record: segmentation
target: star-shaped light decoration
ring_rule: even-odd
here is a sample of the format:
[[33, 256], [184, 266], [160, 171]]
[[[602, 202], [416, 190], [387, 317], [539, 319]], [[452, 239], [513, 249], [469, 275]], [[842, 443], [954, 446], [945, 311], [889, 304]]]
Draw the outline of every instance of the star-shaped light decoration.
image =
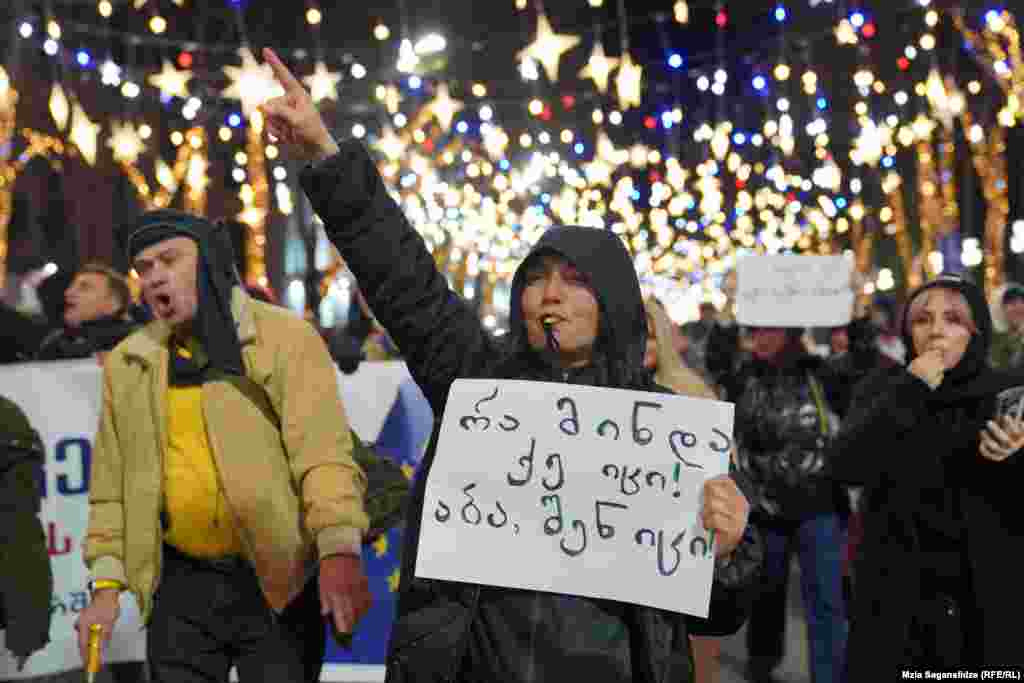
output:
[[390, 126], [385, 126], [381, 135], [375, 142], [373, 146], [376, 150], [380, 151], [389, 161], [395, 161], [401, 157], [407, 145], [394, 131]]
[[962, 110], [961, 106], [962, 102], [957, 99], [956, 84], [946, 82], [936, 68], [932, 68], [925, 83], [926, 97], [938, 119], [947, 130], [952, 130], [954, 119]]
[[222, 66], [223, 71], [233, 82], [221, 93], [224, 98], [237, 100], [241, 101], [243, 113], [247, 117], [257, 110], [266, 100], [283, 94], [283, 88], [277, 83], [269, 64], [260, 64], [248, 47], [242, 47], [237, 51], [242, 61], [241, 66]]
[[146, 150], [146, 146], [142, 140], [136, 128], [130, 123], [116, 121], [112, 122], [112, 133], [105, 145], [111, 149], [115, 162], [134, 166], [140, 154]]
[[59, 83], [54, 83], [51, 92], [48, 104], [51, 115], [59, 130], [64, 131], [67, 127], [70, 114], [70, 106], [66, 95], [62, 87]]
[[612, 141], [604, 130], [600, 130], [597, 135], [595, 144], [596, 158], [600, 159], [612, 166], [617, 166], [626, 163], [629, 159], [629, 151], [617, 149]]
[[199, 193], [204, 192], [210, 181], [207, 172], [209, 165], [204, 155], [194, 153], [189, 158], [186, 174], [186, 182], [193, 192]]
[[387, 110], [390, 114], [394, 114], [399, 111], [399, 107], [403, 99], [399, 90], [394, 84], [386, 86], [382, 100]]
[[169, 165], [162, 159], [158, 159], [155, 163], [155, 172], [158, 183], [171, 195], [175, 194], [180, 185], [181, 178], [177, 176]]
[[376, 558], [382, 558], [387, 554], [389, 545], [387, 533], [379, 535], [372, 545], [374, 549]]
[[399, 587], [400, 581], [400, 569], [396, 568], [392, 574], [388, 576], [387, 580], [390, 592], [397, 592]]
[[517, 54], [517, 58], [521, 60], [529, 56], [544, 66], [549, 81], [557, 83], [559, 62], [562, 54], [574, 48], [580, 41], [580, 36], [560, 34], [554, 32], [546, 15], [540, 12], [537, 22], [537, 32], [535, 40]]
[[603, 94], [607, 92], [611, 72], [616, 68], [620, 60], [616, 58], [610, 58], [606, 56], [603, 44], [600, 40], [596, 42], [587, 64], [579, 73], [580, 79], [592, 79], [599, 92]]
[[9, 76], [4, 68], [0, 65], [0, 115], [5, 115], [12, 112], [18, 100], [18, 94], [11, 86]]
[[443, 83], [438, 85], [435, 97], [426, 106], [427, 111], [437, 119], [445, 133], [450, 132], [451, 126], [455, 115], [464, 108], [464, 104], [460, 101], [452, 98], [447, 84]]
[[844, 18], [837, 25], [834, 30], [835, 39], [839, 45], [854, 45], [858, 43], [858, 36], [856, 30], [849, 19]]
[[710, 147], [715, 158], [720, 161], [724, 159], [730, 147], [729, 128], [723, 123], [718, 125], [710, 141]]
[[309, 87], [311, 96], [314, 102], [318, 103], [324, 99], [330, 99], [337, 102], [338, 97], [337, 86], [343, 76], [338, 72], [333, 72], [328, 70], [324, 62], [318, 60], [315, 65], [314, 69], [314, 73], [302, 79]]
[[620, 107], [625, 110], [631, 107], [639, 107], [641, 103], [642, 75], [643, 67], [634, 63], [628, 51], [621, 59], [619, 71], [615, 80]]
[[108, 58], [99, 66], [99, 72], [101, 76], [101, 82], [105, 85], [118, 87], [121, 83], [122, 68], [112, 60]]
[[148, 77], [147, 82], [160, 90], [165, 97], [173, 96], [184, 99], [189, 97], [188, 84], [193, 77], [192, 70], [179, 70], [169, 61], [165, 59], [162, 64], [161, 72]]
[[502, 128], [494, 126], [490, 126], [483, 132], [482, 141], [485, 149], [492, 160], [498, 161], [505, 157], [505, 151], [510, 141], [509, 137]]
[[638, 169], [646, 167], [649, 163], [649, 148], [645, 145], [638, 143], [631, 146], [627, 153], [628, 155], [630, 165], [635, 168]]
[[254, 206], [248, 206], [241, 211], [237, 216], [238, 220], [252, 227], [263, 225], [265, 221], [268, 210]]
[[591, 186], [602, 185], [607, 187], [611, 185], [611, 178], [614, 169], [609, 163], [598, 156], [595, 156], [594, 160], [582, 166], [588, 182]]
[[102, 125], [93, 123], [80, 105], [75, 103], [72, 113], [72, 119], [71, 132], [69, 136], [70, 141], [75, 144], [82, 156], [90, 166], [95, 164], [97, 151], [97, 137]]
[[674, 19], [680, 24], [685, 24], [689, 23], [690, 15], [690, 9], [686, 0], [677, 0], [674, 4]]

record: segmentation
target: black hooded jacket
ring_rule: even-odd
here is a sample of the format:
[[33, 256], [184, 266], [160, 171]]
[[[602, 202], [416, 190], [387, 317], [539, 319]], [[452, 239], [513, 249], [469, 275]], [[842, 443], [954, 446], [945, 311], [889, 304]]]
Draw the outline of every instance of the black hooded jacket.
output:
[[49, 640], [51, 616], [50, 608], [53, 591], [53, 580], [45, 534], [38, 516], [40, 505], [40, 481], [45, 452], [39, 435], [31, 426], [23, 411], [9, 399], [0, 396], [0, 629], [6, 629], [6, 647], [17, 656], [26, 657], [45, 646]]
[[[977, 328], [959, 364], [945, 374], [943, 381], [934, 392], [904, 366], [880, 370], [856, 386], [850, 410], [830, 462], [833, 475], [842, 482], [864, 487], [863, 508], [865, 536], [858, 554], [848, 664], [850, 681], [884, 680], [895, 676], [900, 667], [938, 663], [927, 651], [936, 648], [961, 665], [1022, 666], [1024, 659], [1017, 632], [1024, 596], [1014, 560], [1008, 560], [1024, 549], [1024, 524], [1019, 505], [1023, 456], [1019, 452], [1004, 462], [989, 461], [979, 454], [979, 434], [996, 409], [996, 396], [1003, 390], [1024, 384], [1024, 378], [994, 371], [986, 365], [993, 324], [983, 294], [974, 284], [955, 276], [941, 276], [911, 295], [906, 309], [926, 291], [940, 287], [961, 293], [967, 301]], [[957, 621], [949, 622], [946, 607], [936, 607], [937, 595], [952, 595], [964, 609]], [[910, 363], [915, 356], [907, 320], [902, 329]]]
[[[388, 194], [372, 160], [358, 141], [343, 142], [339, 154], [303, 172], [300, 182], [326, 226], [327, 233], [354, 272], [372, 310], [403, 351], [410, 371], [429, 401], [437, 418], [434, 434], [418, 474], [409, 508], [398, 611], [389, 647], [388, 682], [488, 680], [544, 682], [570, 680], [685, 682], [692, 680], [687, 635], [693, 633], [727, 634], [738, 630], [745, 618], [756, 563], [726, 586], [719, 579], [729, 572], [717, 571], [709, 620], [691, 619], [653, 609], [579, 597], [413, 578], [424, 494], [449, 387], [456, 378], [496, 377], [558, 381], [621, 388], [657, 390], [641, 367], [647, 324], [637, 278], [629, 254], [616, 236], [597, 229], [570, 227], [550, 229], [523, 263], [546, 251], [566, 257], [591, 280], [602, 313], [594, 363], [565, 371], [553, 367], [544, 356], [528, 349], [520, 304], [524, 269], [521, 265], [513, 281], [510, 335], [499, 340], [489, 335], [475, 312], [451, 291], [421, 239]], [[755, 541], [747, 539], [736, 556], [742, 556]]]

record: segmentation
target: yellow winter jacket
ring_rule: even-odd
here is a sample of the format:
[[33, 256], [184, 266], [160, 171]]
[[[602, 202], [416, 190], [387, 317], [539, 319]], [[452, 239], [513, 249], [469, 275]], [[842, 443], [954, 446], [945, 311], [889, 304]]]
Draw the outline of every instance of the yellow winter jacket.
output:
[[[253, 300], [237, 287], [231, 299], [249, 382], [228, 378], [202, 384], [202, 407], [211, 448], [246, 556], [256, 571], [269, 605], [279, 612], [297, 595], [321, 558], [338, 553], [357, 553], [368, 522], [362, 503], [367, 479], [352, 459], [353, 443], [338, 391], [336, 372], [324, 342], [310, 325], [285, 309]], [[89, 522], [83, 556], [94, 579], [120, 579], [136, 596], [144, 619], [148, 620], [161, 571], [163, 459], [168, 440], [166, 405], [170, 328], [157, 320], [125, 339], [105, 359], [102, 413], [93, 451]]]

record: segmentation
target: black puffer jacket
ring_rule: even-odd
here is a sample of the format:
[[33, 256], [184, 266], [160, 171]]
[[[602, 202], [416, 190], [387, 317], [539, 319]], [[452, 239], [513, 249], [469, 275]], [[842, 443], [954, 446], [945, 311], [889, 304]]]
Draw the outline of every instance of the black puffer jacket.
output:
[[737, 402], [735, 415], [738, 467], [754, 484], [756, 494], [752, 505], [756, 515], [771, 519], [801, 520], [837, 510], [837, 497], [834, 484], [826, 474], [826, 458], [839, 428], [840, 418], [832, 406], [835, 400], [834, 379], [824, 360], [807, 354], [800, 354], [776, 365], [752, 359], [743, 365], [731, 382], [725, 382], [729, 399]]
[[557, 381], [623, 388], [657, 390], [641, 367], [647, 324], [637, 279], [630, 258], [618, 238], [602, 230], [569, 227], [550, 230], [531, 253], [550, 250], [571, 260], [593, 283], [602, 314], [594, 364], [563, 373], [527, 349], [519, 301], [522, 288], [522, 265], [513, 283], [510, 340], [498, 342], [488, 334], [475, 313], [449, 289], [422, 240], [390, 198], [370, 157], [358, 142], [346, 142], [338, 155], [304, 171], [300, 182], [367, 297], [371, 308], [405, 354], [408, 366], [439, 419], [415, 484], [410, 506], [398, 612], [389, 648], [388, 680], [392, 682], [478, 681], [531, 682], [584, 680], [688, 683], [692, 678], [688, 633], [729, 634], [743, 625], [759, 561], [755, 541], [749, 536], [735, 555], [733, 567], [717, 570], [709, 620], [691, 619], [658, 610], [581, 597], [413, 578], [424, 494], [449, 387], [456, 378], [500, 377]]
[[50, 611], [53, 583], [45, 536], [38, 516], [39, 508], [40, 475], [44, 453], [42, 443], [19, 407], [8, 399], [0, 397], [0, 628], [6, 628], [6, 646], [15, 656], [26, 657], [49, 643]]
[[804, 351], [798, 339], [792, 339], [782, 357], [774, 362], [759, 360], [738, 351], [738, 327], [716, 326], [711, 332], [709, 342], [709, 367], [728, 400], [736, 403], [735, 426], [739, 469], [750, 479], [755, 491], [752, 503], [753, 515], [763, 521], [777, 520], [800, 521], [817, 515], [848, 510], [846, 494], [837, 487], [826, 471], [826, 460], [839, 429], [847, 400], [849, 379], [854, 373], [852, 368], [845, 374], [835, 365]]

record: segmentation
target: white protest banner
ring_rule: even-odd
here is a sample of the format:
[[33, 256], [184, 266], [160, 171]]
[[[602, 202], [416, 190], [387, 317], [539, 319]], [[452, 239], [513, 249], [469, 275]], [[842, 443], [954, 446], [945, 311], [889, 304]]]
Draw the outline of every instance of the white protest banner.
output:
[[[88, 603], [87, 585], [88, 573], [83, 561], [81, 548], [88, 522], [88, 495], [92, 457], [92, 440], [97, 426], [101, 403], [102, 371], [94, 360], [5, 365], [0, 368], [0, 385], [4, 395], [18, 405], [41, 436], [46, 449], [45, 474], [41, 518], [47, 536], [54, 581], [50, 643], [29, 659], [24, 671], [17, 672], [14, 660], [3, 645], [4, 637], [0, 631], [0, 680], [29, 678], [62, 672], [82, 667], [74, 623], [78, 614]], [[105, 655], [105, 662], [142, 661], [145, 654], [145, 637], [137, 605], [129, 593], [121, 598], [121, 613]]]
[[852, 261], [844, 256], [778, 255], [751, 255], [739, 259], [737, 263], [737, 321], [743, 325], [769, 327], [833, 327], [847, 324], [851, 318], [854, 294], [851, 288]]
[[699, 512], [705, 480], [727, 472], [733, 422], [733, 404], [646, 392], [512, 380], [458, 380], [452, 385], [427, 486], [416, 571], [422, 577], [611, 599], [707, 617], [714, 560], [714, 539], [702, 527]]

